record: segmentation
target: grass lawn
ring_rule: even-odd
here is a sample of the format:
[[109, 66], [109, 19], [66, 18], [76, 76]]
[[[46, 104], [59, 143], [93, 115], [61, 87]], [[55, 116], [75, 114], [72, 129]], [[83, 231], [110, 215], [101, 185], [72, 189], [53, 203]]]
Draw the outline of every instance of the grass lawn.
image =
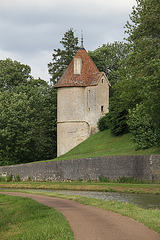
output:
[[132, 142], [130, 133], [119, 136], [116, 137], [111, 134], [109, 130], [99, 132], [90, 137], [86, 140], [70, 151], [62, 156], [58, 157], [53, 160], [60, 160], [75, 159], [93, 157], [105, 156], [124, 155], [143, 155], [160, 154], [160, 148], [153, 147], [153, 148], [142, 150], [135, 150], [135, 144]]
[[62, 214], [56, 210], [53, 209], [38, 203], [31, 199], [0, 194], [0, 239], [3, 240], [42, 240], [47, 239], [66, 240], [70, 240], [74, 239], [72, 231], [68, 223]]

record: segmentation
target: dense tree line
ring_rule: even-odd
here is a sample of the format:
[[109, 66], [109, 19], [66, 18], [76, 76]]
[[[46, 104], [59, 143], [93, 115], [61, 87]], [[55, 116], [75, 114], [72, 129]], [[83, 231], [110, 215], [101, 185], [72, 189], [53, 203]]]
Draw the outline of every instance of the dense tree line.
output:
[[30, 74], [31, 70], [29, 66], [20, 63], [16, 61], [12, 61], [10, 58], [5, 60], [0, 60], [0, 165], [4, 165], [22, 163], [54, 158], [56, 155], [56, 91], [43, 80], [39, 79], [35, 80]]
[[117, 79], [112, 88], [113, 94], [110, 100], [110, 112], [104, 118], [99, 121], [99, 125], [100, 129], [110, 128], [113, 134], [117, 135], [129, 131], [132, 133], [132, 137], [136, 144], [137, 148], [147, 148], [153, 146], [160, 146], [160, 17], [159, 19], [160, 5], [159, 0], [137, 0], [137, 6], [133, 8], [130, 18], [131, 22], [127, 22], [126, 27], [126, 31], [128, 34], [127, 43], [129, 47], [129, 51], [120, 62], [116, 72]]

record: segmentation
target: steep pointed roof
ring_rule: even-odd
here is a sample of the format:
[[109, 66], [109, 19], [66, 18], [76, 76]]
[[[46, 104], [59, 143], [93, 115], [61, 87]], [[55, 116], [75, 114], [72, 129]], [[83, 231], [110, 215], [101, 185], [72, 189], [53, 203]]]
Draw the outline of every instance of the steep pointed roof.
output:
[[[66, 87], [84, 87], [97, 85], [99, 80], [102, 76], [102, 75], [106, 75], [102, 72], [99, 72], [98, 68], [96, 66], [91, 58], [85, 49], [81, 47], [76, 54], [67, 68], [55, 86], [55, 88]], [[77, 58], [81, 58], [82, 60], [82, 65], [81, 74], [74, 74], [74, 59]]]

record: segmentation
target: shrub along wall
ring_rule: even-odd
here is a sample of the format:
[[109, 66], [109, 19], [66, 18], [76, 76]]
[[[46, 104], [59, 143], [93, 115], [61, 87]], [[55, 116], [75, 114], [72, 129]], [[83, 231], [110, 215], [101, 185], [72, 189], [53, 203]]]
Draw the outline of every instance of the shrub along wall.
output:
[[111, 156], [91, 158], [70, 160], [56, 161], [39, 162], [24, 164], [17, 165], [5, 166], [0, 167], [0, 176], [6, 176], [10, 174], [14, 176], [19, 175], [20, 179], [27, 180], [29, 177], [33, 180], [41, 181], [45, 180], [46, 181], [65, 180], [67, 179], [76, 180], [80, 179], [89, 180], [87, 179], [95, 180], [99, 178], [99, 176], [103, 177], [107, 177], [111, 179], [116, 179], [123, 176], [128, 177], [132, 177], [136, 179], [155, 180], [160, 182], [160, 155], [135, 155], [131, 156]]

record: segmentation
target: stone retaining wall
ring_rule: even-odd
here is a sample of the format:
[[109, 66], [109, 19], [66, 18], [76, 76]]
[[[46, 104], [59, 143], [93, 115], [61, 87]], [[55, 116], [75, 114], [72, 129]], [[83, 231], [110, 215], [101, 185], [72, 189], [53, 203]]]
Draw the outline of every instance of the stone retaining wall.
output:
[[116, 179], [123, 176], [128, 177], [132, 177], [136, 179], [155, 180], [160, 182], [160, 155], [135, 155], [131, 156], [111, 156], [91, 158], [70, 160], [56, 161], [39, 162], [24, 164], [17, 165], [5, 166], [0, 167], [0, 176], [5, 176], [11, 174], [14, 176], [19, 175], [21, 179], [26, 180], [29, 176], [32, 180], [43, 181], [65, 180], [67, 179], [76, 180], [80, 179], [87, 180], [89, 179], [94, 180], [99, 178], [99, 176], [103, 177], [107, 177], [111, 179]]

